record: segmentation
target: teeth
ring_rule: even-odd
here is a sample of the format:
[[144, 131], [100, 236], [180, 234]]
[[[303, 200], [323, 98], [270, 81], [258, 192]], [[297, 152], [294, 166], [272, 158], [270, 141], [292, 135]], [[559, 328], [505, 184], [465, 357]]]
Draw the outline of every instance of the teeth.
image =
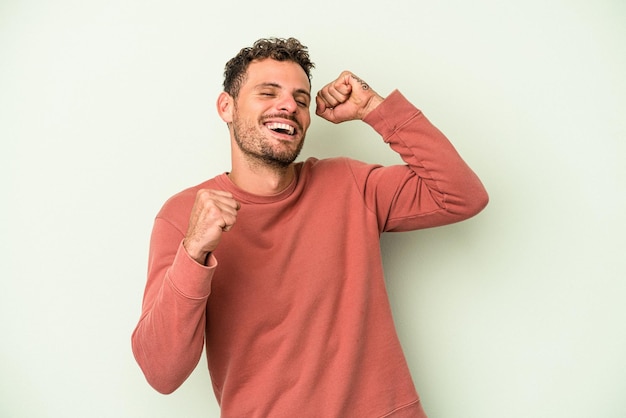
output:
[[269, 129], [274, 130], [282, 130], [286, 132], [287, 134], [292, 135], [294, 134], [294, 128], [291, 126], [287, 124], [281, 123], [269, 123], [266, 125]]

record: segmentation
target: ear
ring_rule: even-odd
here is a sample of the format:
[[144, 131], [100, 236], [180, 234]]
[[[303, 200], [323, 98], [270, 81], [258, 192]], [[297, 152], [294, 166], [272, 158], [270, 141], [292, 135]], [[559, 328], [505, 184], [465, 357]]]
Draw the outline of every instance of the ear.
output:
[[232, 122], [232, 115], [234, 104], [234, 98], [225, 92], [221, 92], [217, 100], [217, 108], [219, 116], [224, 120], [224, 122], [228, 123]]

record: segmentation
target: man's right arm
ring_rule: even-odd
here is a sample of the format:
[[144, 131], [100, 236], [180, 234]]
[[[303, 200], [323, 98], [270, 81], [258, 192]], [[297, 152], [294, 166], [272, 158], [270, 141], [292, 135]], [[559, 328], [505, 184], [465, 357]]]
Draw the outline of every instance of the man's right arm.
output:
[[204, 343], [206, 303], [210, 293], [211, 281], [217, 263], [213, 256], [209, 257], [207, 265], [200, 264], [189, 255], [183, 245], [183, 234], [167, 220], [156, 218], [151, 239], [147, 282], [144, 295], [141, 316], [132, 336], [132, 347], [135, 358], [151, 386], [161, 393], [171, 393], [183, 383], [195, 368], [200, 358]]
[[[147, 282], [144, 295], [141, 318], [132, 336], [132, 346], [134, 355], [149, 383], [160, 393], [171, 393], [181, 385], [191, 373], [199, 361], [204, 343], [204, 335], [206, 324], [206, 305], [211, 289], [211, 282], [217, 263], [212, 253], [219, 244], [223, 233], [229, 230], [236, 221], [236, 215], [240, 205], [235, 201], [230, 193], [218, 190], [201, 189], [197, 193], [187, 222], [187, 206], [169, 202], [155, 221], [151, 238]], [[184, 223], [188, 223], [187, 232], [183, 234]], [[178, 221], [170, 221], [170, 216]]]

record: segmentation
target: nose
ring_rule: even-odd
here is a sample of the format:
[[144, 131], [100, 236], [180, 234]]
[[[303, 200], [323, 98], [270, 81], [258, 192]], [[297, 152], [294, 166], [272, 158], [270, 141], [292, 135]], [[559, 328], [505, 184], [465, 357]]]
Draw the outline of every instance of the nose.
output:
[[278, 106], [279, 110], [284, 111], [291, 113], [295, 113], [295, 112], [297, 108], [297, 103], [294, 98], [293, 96], [287, 94], [282, 96], [278, 104]]

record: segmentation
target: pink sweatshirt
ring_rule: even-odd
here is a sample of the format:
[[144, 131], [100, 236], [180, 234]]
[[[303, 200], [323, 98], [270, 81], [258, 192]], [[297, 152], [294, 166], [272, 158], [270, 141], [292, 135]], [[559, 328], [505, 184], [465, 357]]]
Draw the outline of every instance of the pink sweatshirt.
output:
[[[180, 386], [196, 367], [205, 343], [210, 374], [223, 417], [407, 418], [425, 417], [396, 333], [385, 288], [379, 242], [382, 231], [404, 231], [450, 224], [476, 215], [487, 203], [488, 197], [479, 179], [460, 157], [447, 139], [396, 90], [365, 119], [403, 159], [407, 165], [383, 167], [340, 158], [322, 160], [312, 159], [296, 164], [297, 177], [287, 189], [273, 196], [252, 195], [238, 188], [223, 174], [169, 198], [156, 218], [150, 245], [148, 276], [141, 318], [132, 337], [133, 352], [149, 383], [159, 392], [170, 393]], [[192, 260], [181, 245], [197, 190], [206, 188], [230, 191], [241, 204], [236, 223], [211, 256], [207, 267]]]

